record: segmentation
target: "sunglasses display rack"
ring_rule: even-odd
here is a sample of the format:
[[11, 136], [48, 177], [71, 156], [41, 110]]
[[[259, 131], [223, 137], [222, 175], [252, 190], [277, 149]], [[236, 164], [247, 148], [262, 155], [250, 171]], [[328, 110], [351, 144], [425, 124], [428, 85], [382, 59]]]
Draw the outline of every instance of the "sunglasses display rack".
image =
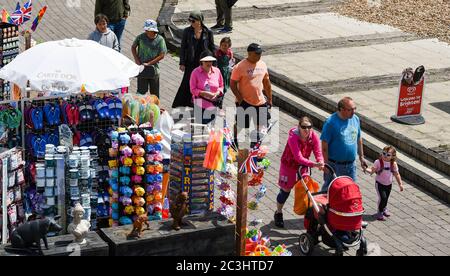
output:
[[[18, 26], [6, 23], [0, 23], [0, 68], [1, 68], [11, 62], [19, 53], [19, 33]], [[10, 83], [6, 81], [0, 79], [0, 100], [9, 100], [11, 95], [12, 88]]]
[[188, 202], [188, 210], [189, 214], [204, 214], [214, 210], [214, 172], [203, 167], [203, 162], [205, 158], [207, 145], [209, 136], [203, 134], [205, 130], [194, 127], [191, 131], [191, 133], [180, 130], [176, 130], [172, 132], [171, 158], [170, 171], [170, 182], [169, 195], [172, 200], [181, 192], [187, 192], [189, 197]]
[[25, 202], [24, 200], [25, 180], [23, 168], [24, 166], [24, 162], [22, 158], [23, 150], [18, 148], [12, 148], [14, 149], [4, 150], [0, 155], [0, 181], [1, 185], [0, 194], [0, 240], [2, 244], [6, 244], [8, 241], [12, 230], [26, 221]]

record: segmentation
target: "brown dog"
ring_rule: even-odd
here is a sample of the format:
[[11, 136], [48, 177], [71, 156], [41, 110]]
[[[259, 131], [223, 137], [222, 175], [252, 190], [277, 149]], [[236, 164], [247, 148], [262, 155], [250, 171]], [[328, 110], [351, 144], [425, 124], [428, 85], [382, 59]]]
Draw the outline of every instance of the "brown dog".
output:
[[186, 215], [187, 211], [187, 204], [188, 194], [185, 192], [180, 192], [176, 197], [175, 201], [172, 201], [172, 202], [170, 206], [170, 212], [173, 219], [173, 223], [172, 228], [177, 231], [181, 229], [181, 226], [186, 225], [182, 223], [182, 218]]
[[150, 226], [148, 222], [148, 218], [147, 214], [142, 214], [144, 215], [140, 215], [133, 224], [133, 228], [130, 234], [127, 235], [127, 238], [140, 238], [143, 231], [143, 225], [144, 223], [147, 227], [147, 229], [150, 229]]

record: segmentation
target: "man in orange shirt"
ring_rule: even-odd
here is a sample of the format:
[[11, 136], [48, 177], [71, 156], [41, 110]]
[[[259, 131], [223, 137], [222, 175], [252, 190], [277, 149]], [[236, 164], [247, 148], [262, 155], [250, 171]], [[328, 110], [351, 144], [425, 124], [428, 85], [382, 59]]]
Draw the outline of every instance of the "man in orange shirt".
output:
[[253, 43], [247, 47], [248, 56], [247, 59], [243, 60], [234, 67], [231, 77], [230, 87], [236, 98], [236, 106], [237, 108], [235, 130], [234, 128], [236, 146], [238, 143], [238, 134], [243, 128], [247, 129], [250, 128], [250, 117], [256, 126], [257, 136], [252, 138], [252, 147], [260, 138], [260, 132], [263, 128], [268, 126], [268, 122], [270, 118], [269, 110], [272, 105], [272, 90], [267, 67], [264, 61], [260, 60], [263, 50], [259, 44]]

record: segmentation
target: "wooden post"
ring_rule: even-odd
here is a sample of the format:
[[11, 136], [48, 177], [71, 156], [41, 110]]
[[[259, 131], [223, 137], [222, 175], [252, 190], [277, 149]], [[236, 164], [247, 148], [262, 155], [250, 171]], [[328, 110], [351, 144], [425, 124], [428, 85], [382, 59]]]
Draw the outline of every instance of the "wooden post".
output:
[[30, 31], [26, 31], [24, 32], [25, 44], [25, 50], [27, 50], [31, 48], [31, 33]]
[[[26, 31], [24, 32], [25, 44], [25, 51], [31, 48], [31, 44], [32, 38], [31, 31]], [[26, 91], [23, 92], [26, 94], [25, 97], [30, 98], [30, 83], [28, 80]]]
[[[236, 245], [236, 254], [239, 256], [245, 256], [245, 249], [246, 241], [245, 241], [247, 225], [247, 206], [248, 184], [248, 175], [240, 173], [238, 175], [237, 197], [236, 212], [236, 233], [235, 237]], [[248, 148], [243, 150], [239, 150], [238, 163], [238, 170], [247, 158], [249, 153]]]

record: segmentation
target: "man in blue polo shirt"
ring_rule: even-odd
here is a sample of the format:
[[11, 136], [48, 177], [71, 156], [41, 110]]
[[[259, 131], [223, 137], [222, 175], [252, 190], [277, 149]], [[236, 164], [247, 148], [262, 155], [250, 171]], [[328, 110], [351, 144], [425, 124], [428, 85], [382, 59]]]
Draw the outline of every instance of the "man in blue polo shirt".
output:
[[[363, 169], [368, 167], [364, 158], [363, 148], [363, 144], [361, 136], [360, 120], [356, 113], [356, 106], [352, 98], [346, 97], [338, 102], [338, 111], [330, 116], [324, 124], [321, 137], [322, 143], [322, 147], [325, 163], [328, 163], [335, 171], [337, 176], [349, 176], [356, 182], [356, 158], [358, 154]], [[332, 180], [332, 174], [326, 170], [324, 177], [324, 184], [321, 191], [327, 191]]]

